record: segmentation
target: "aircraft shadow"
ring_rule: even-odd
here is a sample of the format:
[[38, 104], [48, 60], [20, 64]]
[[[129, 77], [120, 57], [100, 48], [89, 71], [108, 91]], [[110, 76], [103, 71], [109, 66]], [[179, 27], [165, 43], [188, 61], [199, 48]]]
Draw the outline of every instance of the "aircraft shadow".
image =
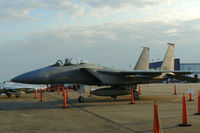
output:
[[[35, 101], [20, 101], [14, 102], [16, 101], [6, 102], [0, 102], [0, 111], [4, 111], [4, 110], [8, 111], [25, 110], [37, 110], [54, 109], [62, 109], [63, 107], [63, 102], [61, 100], [58, 100], [54, 101], [45, 101], [41, 102], [37, 101], [33, 102]], [[67, 104], [67, 107], [70, 108], [77, 108], [77, 107], [70, 104]], [[84, 108], [89, 106], [93, 106], [91, 105], [82, 105], [78, 107], [80, 108]]]
[[127, 101], [127, 102], [131, 100], [127, 98], [120, 99], [122, 98], [117, 99], [105, 98], [100, 99], [98, 98], [86, 98], [85, 103], [98, 103], [111, 102], [118, 102]]

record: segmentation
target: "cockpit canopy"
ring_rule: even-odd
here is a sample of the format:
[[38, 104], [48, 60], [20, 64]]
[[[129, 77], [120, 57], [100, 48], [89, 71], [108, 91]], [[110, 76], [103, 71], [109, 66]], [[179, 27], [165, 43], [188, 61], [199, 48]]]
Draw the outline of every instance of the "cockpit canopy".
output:
[[77, 65], [90, 63], [88, 61], [80, 58], [66, 58], [64, 63], [63, 64], [62, 60], [56, 60], [58, 61], [54, 64], [50, 66], [52, 67], [57, 67], [68, 66]]

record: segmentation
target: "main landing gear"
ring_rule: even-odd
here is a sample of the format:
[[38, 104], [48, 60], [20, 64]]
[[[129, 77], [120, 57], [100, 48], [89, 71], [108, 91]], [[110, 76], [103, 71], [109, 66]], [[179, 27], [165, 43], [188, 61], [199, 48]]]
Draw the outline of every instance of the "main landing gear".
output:
[[21, 94], [17, 93], [15, 94], [16, 98], [19, 98], [21, 96], [19, 95]]
[[117, 100], [117, 96], [111, 96], [111, 99], [115, 100], [116, 98]]
[[134, 100], [139, 100], [139, 92], [135, 90], [134, 93]]
[[82, 103], [84, 102], [84, 97], [82, 96], [81, 95], [78, 99], [79, 102]]
[[79, 102], [82, 103], [84, 102], [84, 99], [83, 94], [85, 94], [85, 90], [84, 85], [77, 85], [77, 91], [80, 95], [78, 99]]
[[11, 97], [11, 93], [6, 93], [7, 97]]

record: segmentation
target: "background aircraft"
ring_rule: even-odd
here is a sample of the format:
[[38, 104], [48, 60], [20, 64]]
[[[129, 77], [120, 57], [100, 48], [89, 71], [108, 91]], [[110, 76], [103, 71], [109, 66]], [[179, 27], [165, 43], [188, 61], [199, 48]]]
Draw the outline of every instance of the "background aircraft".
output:
[[[174, 44], [169, 44], [169, 46], [162, 65], [161, 70], [149, 70], [149, 48], [144, 48], [140, 57], [138, 60], [134, 70], [122, 70], [99, 66], [89, 63], [87, 63], [82, 60], [76, 63], [72, 63], [72, 59], [66, 59], [64, 65], [60, 59], [53, 65], [49, 66], [33, 71], [20, 75], [12, 79], [13, 82], [25, 83], [38, 84], [63, 84], [68, 83], [73, 84], [90, 85], [103, 86], [107, 86], [96, 90], [92, 91], [92, 94], [100, 96], [110, 96], [115, 99], [117, 96], [130, 94], [131, 88], [134, 88], [134, 97], [139, 99], [139, 95], [136, 90], [137, 84], [148, 83], [161, 82], [168, 79], [170, 77], [181, 79], [185, 80], [186, 74], [191, 74], [191, 71], [174, 71]], [[84, 100], [82, 96], [80, 96], [79, 99], [80, 103]]]
[[11, 95], [15, 95], [16, 97], [20, 97], [20, 95], [26, 93], [30, 93], [35, 92], [35, 88], [37, 88], [37, 90], [44, 89], [47, 87], [44, 85], [27, 84], [16, 83], [10, 82], [2, 82], [4, 83], [0, 83], [0, 95], [5, 94], [9, 97], [11, 97]]

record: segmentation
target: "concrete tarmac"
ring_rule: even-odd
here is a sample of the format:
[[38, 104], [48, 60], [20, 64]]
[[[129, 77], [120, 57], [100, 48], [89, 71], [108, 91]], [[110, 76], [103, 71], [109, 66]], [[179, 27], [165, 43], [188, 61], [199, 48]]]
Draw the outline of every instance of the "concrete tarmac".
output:
[[[174, 84], [147, 84], [145, 85], [141, 85], [141, 93], [140, 100], [135, 101], [136, 104], [130, 105], [130, 95], [118, 97], [118, 100], [113, 100], [108, 97], [100, 97], [96, 96], [88, 97], [89, 93], [89, 89], [86, 90], [85, 99], [85, 103], [79, 103], [77, 99], [79, 95], [78, 93], [72, 90], [69, 91], [69, 98], [67, 101], [67, 108], [62, 110], [62, 95], [58, 95], [57, 92], [50, 92], [44, 93], [44, 101], [39, 103], [39, 98], [34, 100], [34, 94], [25, 94], [18, 98], [13, 97], [8, 98], [5, 96], [0, 96], [0, 133], [67, 133], [75, 133], [79, 132], [84, 133], [100, 133], [104, 132], [125, 133], [153, 133], [153, 110], [154, 100], [158, 100], [158, 107], [160, 120], [161, 132], [166, 133], [198, 133], [200, 125], [200, 116], [192, 115], [197, 112], [197, 92], [200, 87], [200, 84], [177, 84], [177, 95], [173, 95], [173, 90]], [[185, 93], [188, 100], [188, 88], [193, 88], [194, 90], [193, 101], [187, 101], [188, 123], [193, 125], [190, 127], [180, 127], [177, 125], [182, 123], [182, 94]]]

